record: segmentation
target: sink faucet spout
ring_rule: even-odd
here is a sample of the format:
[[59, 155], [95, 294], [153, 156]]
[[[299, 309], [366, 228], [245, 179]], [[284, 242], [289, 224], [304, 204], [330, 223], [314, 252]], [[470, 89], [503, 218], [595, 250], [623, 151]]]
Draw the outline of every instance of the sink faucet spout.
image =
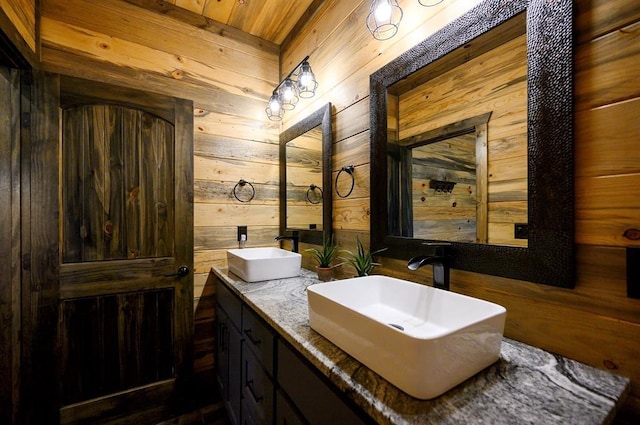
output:
[[425, 265], [432, 264], [433, 266], [433, 286], [440, 289], [449, 290], [450, 288], [450, 268], [449, 259], [447, 256], [435, 255], [421, 255], [411, 258], [408, 262], [408, 268], [414, 271]]
[[273, 239], [277, 241], [284, 240], [291, 240], [293, 245], [292, 251], [296, 253], [300, 252], [299, 251], [299, 235], [298, 231], [293, 231], [291, 236], [283, 235], [278, 236]]

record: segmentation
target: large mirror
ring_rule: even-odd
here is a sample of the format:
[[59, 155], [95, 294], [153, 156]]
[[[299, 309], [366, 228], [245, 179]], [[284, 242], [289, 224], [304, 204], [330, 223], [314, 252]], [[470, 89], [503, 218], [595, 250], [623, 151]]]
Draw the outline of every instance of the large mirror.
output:
[[[388, 248], [382, 255], [403, 259], [425, 252], [424, 242], [445, 241], [451, 243], [451, 267], [460, 269], [565, 287], [574, 287], [573, 198], [573, 134], [572, 1], [517, 0], [513, 1], [487, 0], [370, 76], [371, 132], [371, 188], [387, 188], [371, 192], [371, 249]], [[470, 154], [465, 159], [459, 155], [464, 149]]]
[[288, 231], [297, 231], [302, 242], [317, 244], [322, 244], [323, 237], [330, 237], [332, 225], [332, 190], [331, 167], [332, 137], [331, 103], [327, 104], [280, 134], [280, 225], [281, 235]]

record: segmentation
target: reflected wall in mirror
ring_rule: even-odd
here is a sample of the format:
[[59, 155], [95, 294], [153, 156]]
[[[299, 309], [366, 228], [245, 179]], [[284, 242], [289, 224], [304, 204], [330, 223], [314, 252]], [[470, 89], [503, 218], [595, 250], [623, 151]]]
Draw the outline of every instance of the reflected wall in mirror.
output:
[[389, 235], [448, 241], [486, 243], [488, 226], [487, 209], [487, 123], [492, 113], [487, 113], [400, 140], [394, 140], [390, 136], [388, 146], [388, 170], [397, 170], [388, 174], [388, 229]]
[[329, 235], [331, 231], [331, 216], [332, 212], [331, 201], [332, 190], [331, 171], [332, 129], [331, 116], [331, 104], [329, 103], [280, 134], [280, 146], [281, 212], [280, 219], [281, 235], [286, 231], [298, 230], [302, 242], [321, 244], [323, 234]]
[[287, 167], [286, 196], [287, 214], [286, 218], [287, 228], [292, 229], [315, 229], [322, 230], [322, 211], [323, 203], [322, 174], [323, 170], [322, 157], [322, 127], [318, 125], [288, 142], [286, 146], [286, 161]]
[[[450, 241], [452, 245], [451, 267], [460, 269], [565, 287], [574, 286], [573, 205], [572, 1], [516, 0], [509, 2], [487, 0], [370, 76], [371, 134], [371, 187], [388, 187], [386, 191], [371, 191], [371, 248], [388, 247], [382, 255], [405, 259], [422, 253], [424, 241]], [[476, 175], [476, 205], [486, 204], [486, 240], [484, 244], [480, 207], [476, 208], [475, 241], [470, 242], [474, 230], [460, 228], [458, 233], [443, 234], [442, 230], [455, 219], [455, 214], [437, 220], [436, 198], [428, 199], [429, 190], [449, 191], [454, 174], [442, 168], [430, 175], [403, 184], [400, 164], [390, 159], [390, 153], [402, 146], [424, 146], [431, 132], [488, 112], [492, 114], [486, 126], [487, 148], [486, 177]], [[453, 150], [445, 151], [428, 152], [430, 163], [455, 162]], [[418, 174], [418, 166], [407, 161], [418, 154], [413, 148], [410, 155], [404, 154], [405, 167]], [[477, 182], [486, 178], [486, 198]], [[422, 224], [414, 219], [419, 216], [436, 223]], [[463, 220], [473, 221], [473, 214], [460, 214]], [[457, 181], [451, 190], [452, 196], [459, 192]], [[468, 158], [455, 167], [463, 167], [472, 160]], [[419, 211], [417, 205], [428, 203], [429, 207]]]

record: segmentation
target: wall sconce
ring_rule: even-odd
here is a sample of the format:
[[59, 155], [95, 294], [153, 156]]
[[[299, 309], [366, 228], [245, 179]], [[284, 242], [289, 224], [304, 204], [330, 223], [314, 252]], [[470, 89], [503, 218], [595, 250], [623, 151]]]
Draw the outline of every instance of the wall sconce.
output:
[[[308, 62], [309, 56], [306, 56], [275, 88], [265, 110], [268, 118], [273, 121], [278, 121], [282, 120], [285, 111], [294, 109], [300, 98], [307, 98], [314, 97], [318, 84]], [[298, 69], [299, 73], [295, 74]]]
[[[386, 40], [391, 38], [397, 33], [403, 12], [399, 5], [397, 0], [372, 0], [369, 14], [367, 15], [366, 24], [373, 37], [379, 40]], [[440, 4], [443, 0], [418, 0], [419, 4], [423, 6], [430, 7]]]

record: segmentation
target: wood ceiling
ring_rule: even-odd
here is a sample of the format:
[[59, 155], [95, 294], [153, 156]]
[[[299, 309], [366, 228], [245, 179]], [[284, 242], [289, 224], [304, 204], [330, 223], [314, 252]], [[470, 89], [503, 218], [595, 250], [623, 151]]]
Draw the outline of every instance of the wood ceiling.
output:
[[216, 21], [238, 29], [242, 31], [280, 45], [284, 42], [291, 31], [299, 21], [303, 23], [313, 16], [319, 8], [326, 0], [165, 0], [165, 2], [193, 12]]

